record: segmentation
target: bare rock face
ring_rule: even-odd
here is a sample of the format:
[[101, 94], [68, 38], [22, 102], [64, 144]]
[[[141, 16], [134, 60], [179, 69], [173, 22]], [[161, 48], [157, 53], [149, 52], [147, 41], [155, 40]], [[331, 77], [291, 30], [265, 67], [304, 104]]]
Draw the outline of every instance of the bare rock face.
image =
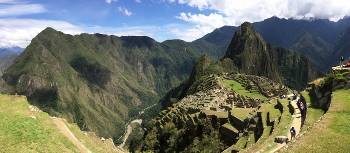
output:
[[266, 76], [272, 78], [277, 81], [281, 81], [281, 80], [277, 72], [277, 67], [274, 66], [271, 58], [270, 53], [271, 48], [270, 47], [255, 30], [250, 23], [246, 22], [241, 25], [241, 26], [236, 32], [230, 44], [226, 53], [225, 58], [231, 58], [235, 64], [243, 73], [250, 74], [259, 74], [262, 76]]

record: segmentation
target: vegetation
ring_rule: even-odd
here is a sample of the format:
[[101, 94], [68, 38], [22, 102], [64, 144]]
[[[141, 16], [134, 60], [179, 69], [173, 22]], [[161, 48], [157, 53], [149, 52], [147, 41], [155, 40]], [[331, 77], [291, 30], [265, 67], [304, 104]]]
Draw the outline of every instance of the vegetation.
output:
[[109, 138], [118, 138], [123, 132], [124, 125], [131, 119], [138, 116], [139, 111], [155, 103], [170, 89], [178, 85], [187, 78], [195, 61], [201, 54], [198, 49], [189, 43], [177, 41], [171, 41], [160, 43], [148, 37], [120, 37], [97, 34], [84, 34], [72, 36], [55, 30], [51, 28], [47, 28], [36, 36], [25, 50], [6, 71], [2, 78], [14, 91], [2, 90], [12, 94], [16, 93], [28, 96], [30, 102], [48, 113], [66, 118], [68, 121], [77, 123], [81, 129], [95, 132], [99, 135]]
[[1, 152], [13, 153], [22, 152], [57, 152], [59, 147], [60, 152], [79, 152], [79, 150], [63, 135], [58, 131], [55, 124], [49, 118], [48, 114], [40, 112], [34, 112], [30, 111], [29, 105], [25, 97], [2, 95], [0, 95], [0, 148]]
[[224, 84], [229, 87], [234, 91], [241, 95], [257, 99], [265, 100], [268, 99], [257, 91], [254, 91], [248, 90], [241, 85], [241, 84], [234, 80], [223, 80]]
[[350, 94], [349, 90], [344, 89], [333, 92], [333, 96], [332, 103], [328, 111], [324, 116], [322, 120], [318, 123], [310, 130], [300, 139], [290, 146], [285, 152], [302, 152], [306, 150], [309, 152], [321, 152], [319, 153], [328, 152], [346, 152], [350, 149], [348, 143], [350, 140], [350, 128], [349, 124], [350, 120], [350, 102], [349, 104], [350, 98]]
[[117, 153], [124, 152], [117, 148], [116, 148], [114, 143], [112, 139], [108, 139], [103, 141], [102, 142], [101, 137], [97, 136], [95, 133], [91, 132], [81, 131], [78, 125], [76, 124], [68, 124], [68, 128], [72, 131], [79, 141], [80, 141], [91, 151], [95, 153]]
[[225, 147], [220, 141], [219, 137], [219, 133], [216, 127], [211, 125], [211, 122], [205, 119], [200, 119], [198, 123], [194, 129], [189, 129], [186, 127], [180, 128], [182, 127], [177, 127], [174, 123], [170, 122], [165, 124], [162, 128], [158, 129], [155, 127], [149, 130], [143, 142], [142, 149], [143, 152], [193, 152], [217, 152], [224, 149]]
[[[76, 147], [67, 137], [62, 134], [48, 114], [43, 112], [34, 106], [29, 105], [25, 97], [21, 96], [0, 95], [0, 152], [12, 153], [25, 152], [41, 152], [50, 153], [63, 152], [67, 153], [74, 152], [80, 152]], [[100, 138], [93, 133], [82, 132], [76, 124], [66, 124], [69, 128], [80, 141], [90, 150], [97, 153], [112, 152], [122, 152], [115, 148], [112, 140], [102, 142]]]
[[257, 152], [262, 150], [267, 152], [269, 150], [275, 147], [277, 145], [274, 141], [275, 137], [283, 135], [287, 135], [289, 133], [289, 129], [292, 119], [292, 115], [289, 113], [288, 108], [289, 103], [288, 100], [283, 100], [279, 99], [278, 101], [279, 101], [283, 108], [283, 109], [282, 113], [279, 109], [274, 108], [278, 103], [276, 99], [271, 103], [267, 104], [263, 104], [260, 110], [261, 110], [262, 114], [262, 120], [265, 121], [269, 118], [270, 121], [274, 121], [274, 126], [267, 126], [267, 123], [263, 122], [264, 128], [263, 134], [262, 135], [258, 141], [254, 145], [254, 147], [243, 150], [243, 152]]
[[105, 67], [96, 62], [94, 63], [91, 62], [91, 60], [89, 61], [85, 58], [81, 57], [75, 58], [77, 59], [72, 60], [71, 64], [74, 69], [81, 74], [82, 77], [88, 80], [88, 81], [101, 87], [104, 87], [106, 83], [110, 81], [111, 77], [111, 72]]

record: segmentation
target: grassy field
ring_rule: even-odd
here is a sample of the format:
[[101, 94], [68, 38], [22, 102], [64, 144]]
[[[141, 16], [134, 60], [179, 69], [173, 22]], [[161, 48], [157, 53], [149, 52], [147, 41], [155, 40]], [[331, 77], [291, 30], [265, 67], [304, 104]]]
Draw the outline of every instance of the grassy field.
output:
[[233, 116], [234, 116], [239, 119], [243, 121], [245, 118], [246, 120], [246, 118], [251, 116], [250, 113], [255, 109], [249, 108], [232, 108], [231, 112]]
[[0, 95], [0, 152], [8, 153], [31, 152], [43, 152], [47, 153], [52, 152], [79, 152], [77, 148], [67, 139], [63, 135], [59, 133], [47, 114], [42, 112], [30, 112], [28, 104], [25, 97], [9, 96], [4, 95]]
[[350, 143], [350, 90], [338, 90], [333, 93], [333, 97], [331, 105], [329, 111], [325, 114], [323, 119], [300, 139], [290, 146], [286, 152], [315, 152], [320, 153], [337, 152], [341, 153], [342, 152], [349, 152], [350, 148], [349, 141]]
[[[58, 129], [48, 114], [40, 111], [39, 109], [35, 109], [29, 105], [25, 97], [19, 96], [0, 95], [0, 153], [23, 153], [21, 152], [29, 153], [34, 152], [51, 153], [64, 152], [62, 153], [80, 152]], [[93, 152], [122, 152], [119, 150], [113, 150], [113, 143], [109, 141], [102, 142], [99, 137], [96, 136], [92, 133], [85, 133], [80, 130], [77, 125], [66, 123], [67, 125], [74, 134], [86, 147]]]
[[232, 90], [237, 92], [238, 94], [249, 97], [257, 99], [261, 99], [263, 100], [267, 99], [266, 97], [261, 94], [257, 92], [251, 92], [247, 90], [238, 82], [234, 80], [223, 80], [224, 85], [226, 85], [226, 86], [231, 88]]

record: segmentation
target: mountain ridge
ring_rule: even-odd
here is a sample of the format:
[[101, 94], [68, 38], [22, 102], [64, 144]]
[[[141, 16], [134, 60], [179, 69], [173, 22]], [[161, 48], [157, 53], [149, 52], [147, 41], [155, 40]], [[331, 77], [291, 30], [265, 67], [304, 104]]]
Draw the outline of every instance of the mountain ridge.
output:
[[51, 28], [47, 28], [36, 36], [25, 50], [5, 72], [2, 78], [9, 85], [13, 87], [12, 95], [16, 93], [26, 95], [31, 103], [38, 106], [45, 111], [52, 115], [64, 117], [71, 122], [75, 122], [84, 130], [91, 130], [104, 137], [118, 137], [122, 134], [125, 123], [133, 116], [138, 115], [138, 111], [156, 102], [163, 93], [175, 86], [185, 78], [189, 72], [188, 68], [198, 55], [196, 51], [190, 47], [185, 50], [169, 47], [175, 43], [168, 44], [168, 46], [159, 43], [148, 37], [120, 37], [97, 34], [82, 34], [73, 36], [62, 33]]

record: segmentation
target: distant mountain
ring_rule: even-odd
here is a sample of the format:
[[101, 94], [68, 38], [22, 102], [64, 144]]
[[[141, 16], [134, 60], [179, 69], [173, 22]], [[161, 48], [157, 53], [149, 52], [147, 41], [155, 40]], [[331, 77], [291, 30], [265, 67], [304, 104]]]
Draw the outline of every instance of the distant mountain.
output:
[[[342, 57], [349, 58], [350, 60], [350, 27], [345, 31], [343, 32], [339, 38], [339, 39], [335, 47], [335, 49], [333, 54], [337, 60], [338, 59], [340, 58], [338, 57], [344, 56]], [[339, 64], [338, 63], [334, 61], [335, 64]]]
[[157, 102], [161, 96], [187, 78], [191, 71], [193, 63], [200, 54], [189, 43], [178, 40], [173, 40], [160, 43], [146, 36], [136, 36], [120, 37], [97, 34], [83, 34], [74, 36], [62, 33], [51, 28], [47, 28], [36, 36], [25, 50], [5, 72], [2, 78], [13, 88], [13, 93], [26, 95], [31, 103], [52, 115], [62, 116], [70, 121], [76, 122], [83, 130], [92, 130], [105, 137], [118, 137], [123, 133], [123, 129], [128, 120], [138, 115], [139, 111], [148, 106]]
[[13, 47], [9, 48], [0, 48], [0, 76], [2, 76], [3, 72], [12, 64], [15, 59], [23, 50], [22, 48], [18, 47]]
[[216, 29], [212, 32], [204, 36], [203, 37], [192, 42], [192, 45], [197, 47], [204, 52], [209, 55], [215, 58], [221, 58], [223, 54], [223, 52], [225, 52], [229, 43], [233, 36], [233, 34], [237, 28], [235, 27], [227, 26], [223, 26], [225, 27], [218, 28]]
[[[338, 42], [339, 38], [350, 25], [350, 18], [345, 18], [337, 22], [322, 19], [306, 20], [282, 19], [275, 17], [273, 17], [260, 22], [252, 23], [258, 33], [260, 33], [263, 38], [273, 46], [287, 48], [295, 50], [301, 53], [311, 60], [320, 71], [327, 71], [335, 59], [333, 53]], [[229, 37], [230, 33], [232, 36], [237, 27], [231, 26], [224, 26], [213, 31], [202, 38], [195, 41], [212, 40], [209, 42], [218, 48], [216, 55], [220, 57], [224, 55], [226, 50], [221, 48], [227, 48], [232, 37]], [[220, 40], [215, 38], [223, 38]]]
[[217, 62], [213, 61], [209, 56], [202, 56], [193, 68], [190, 78], [179, 86], [170, 91], [161, 101], [163, 107], [166, 107], [184, 97], [198, 92], [198, 88], [203, 82], [198, 81], [204, 76], [226, 73], [237, 73], [260, 76], [266, 77], [276, 82], [284, 84], [294, 89], [303, 89], [307, 84], [310, 81], [317, 78], [320, 74], [309, 60], [300, 53], [286, 49], [273, 47], [265, 41], [250, 23], [243, 23], [236, 31], [224, 56]]
[[0, 53], [5, 52], [11, 52], [19, 54], [24, 50], [23, 48], [15, 46], [16, 47], [6, 47], [0, 48]]

